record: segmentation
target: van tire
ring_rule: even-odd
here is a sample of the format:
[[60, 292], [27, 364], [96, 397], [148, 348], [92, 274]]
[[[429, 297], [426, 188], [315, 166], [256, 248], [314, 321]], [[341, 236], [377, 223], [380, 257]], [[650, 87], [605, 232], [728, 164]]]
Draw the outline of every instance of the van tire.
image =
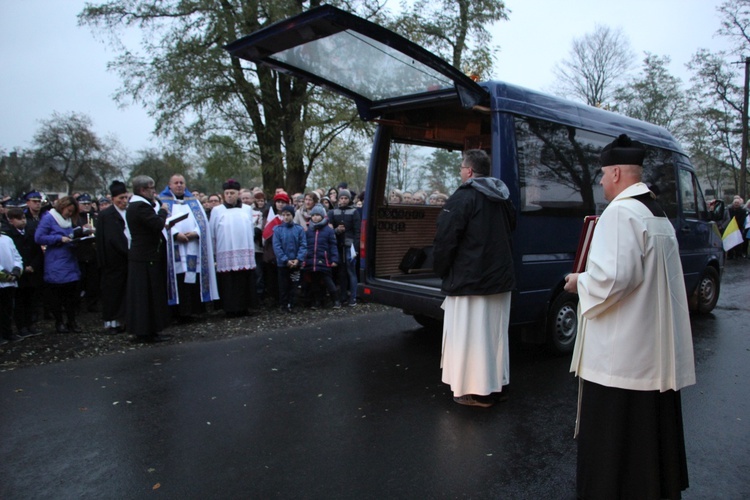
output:
[[443, 321], [426, 315], [415, 314], [413, 317], [420, 325], [429, 330], [442, 331], [443, 327]]
[[547, 318], [547, 345], [554, 352], [558, 354], [568, 354], [572, 352], [574, 347], [577, 333], [577, 325], [578, 321], [577, 312], [578, 299], [577, 295], [566, 292], [562, 292], [555, 297], [550, 307]]
[[720, 278], [716, 269], [709, 265], [704, 272], [690, 302], [693, 309], [700, 314], [708, 314], [714, 309], [718, 301], [720, 292]]

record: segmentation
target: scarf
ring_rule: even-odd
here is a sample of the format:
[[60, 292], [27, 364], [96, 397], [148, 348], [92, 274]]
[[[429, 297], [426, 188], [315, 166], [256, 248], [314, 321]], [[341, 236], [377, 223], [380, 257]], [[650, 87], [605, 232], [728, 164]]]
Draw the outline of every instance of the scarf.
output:
[[72, 227], [72, 223], [71, 219], [66, 219], [54, 208], [49, 211], [50, 215], [54, 218], [60, 227], [64, 229]]

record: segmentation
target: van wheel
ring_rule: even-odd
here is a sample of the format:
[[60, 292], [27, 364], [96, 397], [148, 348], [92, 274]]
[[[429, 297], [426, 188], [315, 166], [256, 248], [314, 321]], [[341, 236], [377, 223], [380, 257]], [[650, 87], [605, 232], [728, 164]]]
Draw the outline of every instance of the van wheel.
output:
[[561, 354], [567, 354], [572, 352], [574, 347], [577, 331], [578, 318], [577, 317], [577, 309], [578, 299], [577, 295], [566, 292], [561, 292], [553, 301], [548, 314], [547, 321], [547, 342], [549, 347], [555, 352]]
[[691, 305], [694, 305], [694, 310], [701, 314], [706, 314], [712, 311], [715, 307], [718, 301], [720, 290], [720, 280], [719, 275], [714, 267], [708, 266], [705, 271], [694, 293]]
[[431, 330], [442, 331], [443, 325], [443, 321], [429, 316], [423, 315], [413, 315], [413, 317], [419, 324], [427, 329]]

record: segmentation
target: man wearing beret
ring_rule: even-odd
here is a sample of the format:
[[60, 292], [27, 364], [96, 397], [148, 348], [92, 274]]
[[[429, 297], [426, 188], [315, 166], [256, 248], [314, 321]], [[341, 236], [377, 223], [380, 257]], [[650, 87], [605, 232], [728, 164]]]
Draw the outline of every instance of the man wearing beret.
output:
[[688, 480], [679, 389], [695, 383], [692, 338], [687, 299], [675, 230], [653, 194], [641, 180], [646, 147], [623, 134], [601, 151], [602, 184], [605, 199], [611, 202], [602, 213], [593, 236], [585, 272], [566, 276], [565, 291], [579, 294], [579, 323], [571, 369], [579, 378], [577, 498], [680, 498], [680, 491], [688, 488]]
[[126, 185], [122, 182], [115, 180], [109, 187], [113, 203], [99, 213], [96, 235], [96, 244], [97, 256], [101, 271], [101, 289], [102, 315], [105, 325], [105, 333], [115, 334], [125, 332], [126, 300], [128, 269], [128, 252], [130, 236], [126, 221], [126, 212], [129, 196]]

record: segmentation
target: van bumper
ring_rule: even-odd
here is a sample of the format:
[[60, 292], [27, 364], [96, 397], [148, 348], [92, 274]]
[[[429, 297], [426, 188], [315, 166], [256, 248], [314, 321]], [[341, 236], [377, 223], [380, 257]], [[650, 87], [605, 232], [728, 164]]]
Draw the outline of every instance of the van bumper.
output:
[[416, 292], [412, 289], [405, 291], [403, 286], [399, 287], [395, 286], [385, 286], [374, 284], [358, 284], [358, 300], [375, 303], [402, 309], [405, 314], [412, 315], [423, 315], [434, 318], [439, 320], [443, 320], [443, 311], [441, 307], [444, 299], [443, 295]]

